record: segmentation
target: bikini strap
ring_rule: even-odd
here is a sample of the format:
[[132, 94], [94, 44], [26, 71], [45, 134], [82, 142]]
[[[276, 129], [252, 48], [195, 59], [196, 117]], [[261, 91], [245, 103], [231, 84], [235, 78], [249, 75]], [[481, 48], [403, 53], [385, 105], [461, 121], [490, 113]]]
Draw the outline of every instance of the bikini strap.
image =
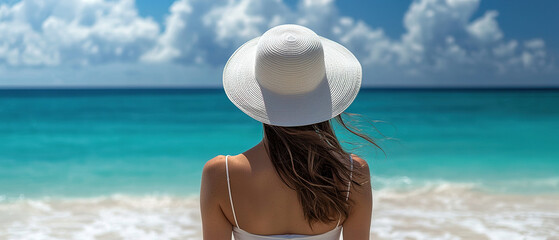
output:
[[351, 185], [352, 180], [353, 166], [353, 159], [350, 153], [350, 178], [348, 184], [348, 188], [346, 198], [346, 202], [349, 198]]
[[232, 199], [231, 190], [229, 174], [228, 165], [228, 159], [229, 155], [227, 155], [225, 159], [226, 167], [227, 184], [228, 186], [229, 198], [233, 215], [235, 221], [236, 227], [240, 229], [239, 224], [238, 224], [236, 216]]
[[[352, 180], [353, 164], [353, 160], [351, 154], [350, 155], [350, 176], [348, 184], [348, 188], [346, 197], [346, 201], [348, 201], [350, 193], [351, 184]], [[341, 220], [341, 217], [340, 217], [336, 226], [336, 229], [339, 225]]]

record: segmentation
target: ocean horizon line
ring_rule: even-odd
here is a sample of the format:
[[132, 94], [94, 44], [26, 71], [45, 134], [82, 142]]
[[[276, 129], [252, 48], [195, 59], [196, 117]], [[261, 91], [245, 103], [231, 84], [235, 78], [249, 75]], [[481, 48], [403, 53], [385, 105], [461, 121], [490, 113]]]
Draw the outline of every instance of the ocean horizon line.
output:
[[[146, 90], [193, 91], [223, 91], [222, 86], [0, 86], [0, 92], [17, 90], [15, 91], [59, 91], [86, 90], [84, 91], [111, 90], [138, 91]], [[363, 91], [383, 91], [387, 90], [404, 91], [451, 91], [455, 90], [474, 91], [482, 91], [486, 90], [493, 91], [497, 91], [501, 90], [508, 91], [514, 90], [519, 91], [530, 91], [534, 90], [539, 91], [555, 91], [559, 90], [559, 86], [488, 86], [362, 86], [360, 90]]]

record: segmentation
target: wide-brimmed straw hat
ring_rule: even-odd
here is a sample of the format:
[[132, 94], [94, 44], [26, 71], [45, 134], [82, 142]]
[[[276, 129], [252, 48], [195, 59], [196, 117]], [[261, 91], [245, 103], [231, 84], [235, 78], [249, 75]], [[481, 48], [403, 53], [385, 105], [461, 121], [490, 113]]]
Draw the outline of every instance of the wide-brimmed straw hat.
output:
[[263, 123], [279, 126], [302, 126], [326, 121], [340, 114], [353, 102], [360, 88], [362, 76], [362, 71], [360, 63], [350, 51], [338, 43], [319, 36], [311, 30], [302, 26], [290, 24], [273, 27], [261, 36], [248, 41], [236, 50], [225, 66], [223, 76], [223, 85], [228, 98], [240, 109], [249, 116]]

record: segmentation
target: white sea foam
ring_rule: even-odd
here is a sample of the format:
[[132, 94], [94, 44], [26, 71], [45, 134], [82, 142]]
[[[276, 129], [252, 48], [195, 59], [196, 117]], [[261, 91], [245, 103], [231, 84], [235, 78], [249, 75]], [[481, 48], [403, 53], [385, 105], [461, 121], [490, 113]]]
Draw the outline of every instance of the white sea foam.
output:
[[443, 187], [448, 185], [449, 183], [452, 188], [461, 187], [466, 187], [472, 189], [480, 189], [493, 192], [509, 193], [513, 192], [520, 193], [543, 193], [548, 192], [559, 193], [559, 177], [535, 178], [528, 178], [520, 179], [520, 178], [501, 180], [488, 180], [470, 181], [461, 183], [456, 181], [451, 182], [441, 179], [424, 179], [414, 178], [414, 179], [404, 176], [393, 177], [373, 176], [373, 189], [399, 189], [404, 190], [419, 189], [427, 189], [424, 187]]
[[76, 199], [52, 199], [46, 198], [39, 200], [17, 200], [0, 204], [0, 239], [78, 239], [82, 240], [95, 239], [200, 239], [201, 233], [201, 226], [198, 201], [196, 197], [148, 196], [141, 197], [120, 195], [112, 195], [114, 196]]
[[463, 184], [441, 183], [439, 184], [429, 184], [413, 190], [391, 189], [383, 189], [374, 192], [374, 200], [373, 223], [370, 234], [376, 239], [530, 239], [551, 239], [559, 237], [559, 195], [492, 194], [479, 190], [476, 184]]
[[[553, 239], [559, 237], [559, 195], [549, 195], [492, 194], [478, 190], [474, 184], [441, 183], [410, 189], [385, 188], [374, 191], [374, 206], [371, 239]], [[201, 226], [198, 197], [182, 197], [162, 195], [142, 196], [114, 195], [102, 197], [82, 198], [3, 199], [0, 203], [0, 239], [18, 240], [53, 239], [196, 239], [201, 239]]]

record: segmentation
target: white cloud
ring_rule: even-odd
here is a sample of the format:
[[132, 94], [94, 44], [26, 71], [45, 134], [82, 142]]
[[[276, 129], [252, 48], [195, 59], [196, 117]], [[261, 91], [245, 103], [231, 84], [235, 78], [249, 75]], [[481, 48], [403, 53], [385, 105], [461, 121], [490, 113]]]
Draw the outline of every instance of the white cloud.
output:
[[219, 69], [236, 48], [248, 40], [279, 24], [294, 23], [305, 25], [321, 35], [339, 42], [351, 50], [362, 62], [365, 72], [374, 77], [370, 79], [366, 76], [365, 83], [381, 82], [385, 84], [396, 84], [414, 81], [420, 82], [455, 81], [515, 76], [519, 73], [530, 73], [546, 71], [553, 67], [542, 39], [523, 41], [506, 38], [498, 23], [498, 12], [491, 10], [476, 19], [471, 19], [478, 9], [480, 0], [414, 0], [403, 17], [405, 32], [398, 38], [389, 38], [381, 28], [374, 28], [361, 20], [339, 14], [333, 0], [300, 0], [295, 9], [280, 0], [176, 0], [171, 7], [162, 33], [152, 18], [143, 18], [139, 16], [133, 0], [23, 0], [17, 4], [0, 6], [0, 66], [36, 66], [81, 65], [111, 62], [146, 62], [215, 68]]
[[139, 56], [152, 47], [159, 34], [159, 27], [153, 20], [141, 18], [138, 14], [133, 0], [108, 1], [104, 0], [24, 0], [11, 6], [5, 5], [0, 5], [0, 58], [0, 62], [10, 66], [51, 66], [63, 64], [76, 65], [87, 65], [93, 63], [101, 63], [115, 61], [136, 61]]
[[170, 59], [174, 59], [187, 56], [190, 50], [197, 42], [197, 36], [185, 34], [187, 28], [193, 28], [193, 23], [187, 20], [192, 12], [192, 8], [186, 0], [181, 1], [177, 1], [170, 7], [170, 15], [166, 20], [166, 30], [159, 38], [156, 46], [148, 52], [144, 54], [142, 58], [149, 61], [162, 61]]
[[467, 28], [468, 32], [476, 38], [484, 43], [489, 43], [497, 41], [503, 38], [503, 34], [497, 23], [496, 18], [498, 15], [498, 11], [487, 11], [484, 16], [471, 23]]
[[507, 43], [501, 43], [495, 47], [493, 49], [493, 54], [497, 57], [513, 57], [513, 56], [515, 53], [518, 46], [518, 42], [516, 40], [512, 40]]
[[545, 47], [545, 42], [541, 39], [531, 39], [533, 40], [526, 41], [524, 45], [525, 45], [526, 48], [533, 49], [544, 49]]
[[540, 39], [533, 39], [527, 41], [524, 43], [525, 49], [522, 54], [522, 62], [525, 68], [533, 70], [537, 70], [541, 66], [549, 66], [546, 61], [547, 54], [545, 50], [545, 42]]
[[[503, 33], [497, 21], [498, 11], [488, 11], [478, 19], [470, 20], [479, 6], [479, 0], [421, 0], [413, 2], [404, 18], [406, 32], [401, 39], [392, 41], [395, 46], [401, 46], [402, 51], [398, 54], [400, 61], [408, 72], [416, 74], [422, 74], [427, 77], [435, 77], [440, 74], [467, 77], [481, 76], [490, 77], [492, 73], [499, 75], [515, 72], [522, 71], [522, 67], [528, 67], [528, 64], [521, 64], [517, 59], [524, 58], [522, 51], [533, 51], [528, 49], [522, 49], [518, 45], [516, 39], [505, 42]], [[544, 54], [539, 54], [537, 64], [529, 67], [543, 69], [548, 67], [548, 62]]]
[[404, 25], [407, 31], [402, 38], [402, 41], [410, 45], [422, 45], [429, 47], [428, 45], [434, 43], [438, 44], [443, 43], [447, 36], [462, 32], [467, 24], [469, 19], [478, 7], [479, 0], [423, 0], [413, 2], [404, 17]]
[[[544, 45], [537, 40], [519, 47], [516, 40], [503, 41], [504, 35], [497, 21], [498, 11], [488, 11], [480, 18], [471, 20], [479, 5], [479, 0], [419, 0], [413, 2], [404, 17], [405, 32], [400, 39], [391, 39], [385, 35], [382, 29], [373, 29], [363, 21], [340, 15], [332, 0], [301, 0], [294, 11], [279, 0], [238, 0], [222, 1], [178, 0], [172, 7], [171, 13], [166, 22], [166, 30], [160, 38], [156, 47], [144, 56], [143, 60], [154, 61], [170, 61], [206, 63], [219, 65], [224, 63], [232, 52], [244, 42], [259, 35], [272, 26], [283, 23], [297, 23], [307, 26], [319, 34], [344, 44], [358, 56], [367, 68], [389, 68], [415, 76], [435, 74], [440, 72], [474, 74], [476, 69], [502, 74], [520, 67], [537, 67], [535, 63], [546, 65], [545, 54], [532, 54], [530, 47]], [[513, 59], [527, 59], [531, 57], [540, 59], [536, 61], [518, 61]]]
[[[172, 60], [188, 64], [193, 63], [207, 63], [217, 65], [224, 64], [230, 54], [239, 46], [248, 40], [258, 36], [271, 27], [284, 23], [296, 23], [299, 14], [293, 12], [280, 0], [217, 0], [213, 1], [193, 0], [178, 0], [171, 6], [171, 13], [167, 18], [165, 23], [166, 29], [159, 39], [157, 45], [141, 58], [146, 61], [156, 62]], [[312, 4], [313, 1], [304, 1], [301, 5]]]

